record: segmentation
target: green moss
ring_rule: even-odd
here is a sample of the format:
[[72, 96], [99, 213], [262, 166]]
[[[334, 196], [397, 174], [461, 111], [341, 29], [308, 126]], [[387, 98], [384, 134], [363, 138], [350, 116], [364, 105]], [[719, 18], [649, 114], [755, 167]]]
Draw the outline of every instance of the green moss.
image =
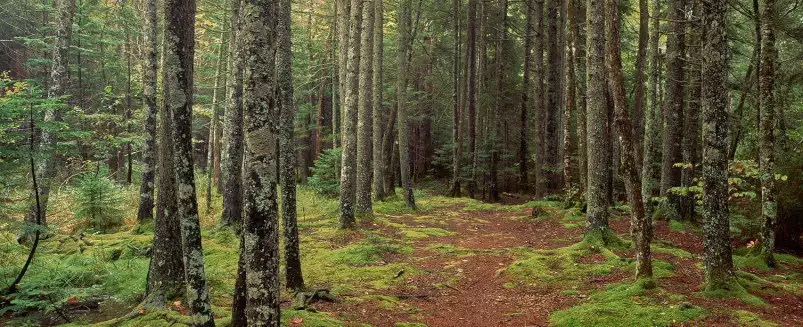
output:
[[[293, 320], [297, 321], [299, 318], [302, 322], [298, 326], [311, 327], [332, 327], [353, 326], [353, 324], [347, 324], [339, 320], [330, 317], [323, 313], [316, 313], [307, 311], [287, 310], [283, 310], [281, 314], [281, 326], [292, 326], [289, 321]], [[361, 324], [357, 326], [367, 326], [369, 325]]]
[[672, 232], [683, 232], [685, 229], [685, 225], [681, 222], [677, 220], [672, 220], [668, 222], [669, 228]]
[[611, 285], [601, 292], [593, 294], [586, 300], [579, 305], [563, 310], [555, 312], [550, 315], [550, 325], [557, 326], [664, 326], [673, 325], [699, 317], [704, 313], [704, 309], [685, 303], [664, 303], [655, 299], [651, 295], [663, 295], [664, 291], [659, 289], [650, 291], [646, 290], [639, 284], [624, 283]]
[[413, 227], [409, 228], [402, 228], [402, 234], [405, 238], [416, 239], [443, 236], [447, 236], [454, 235], [455, 233], [443, 229], [437, 228], [426, 228]]
[[[519, 281], [533, 285], [543, 284], [543, 282], [558, 283], [564, 286], [575, 286], [582, 285], [589, 276], [609, 274], [616, 269], [628, 269], [631, 264], [630, 260], [621, 258], [608, 249], [588, 245], [582, 242], [567, 247], [550, 250], [534, 250], [520, 249], [518, 254], [520, 258], [500, 272], [513, 281]], [[587, 263], [577, 262], [583, 257], [595, 254], [600, 254], [605, 260], [601, 262]]]
[[454, 245], [450, 244], [434, 244], [425, 248], [425, 250], [438, 252], [440, 257], [448, 257], [453, 256], [458, 257], [469, 256], [474, 255], [474, 251], [467, 249], [455, 247]]
[[709, 285], [701, 294], [704, 296], [714, 298], [735, 298], [746, 304], [755, 306], [766, 307], [766, 303], [760, 298], [749, 293], [747, 288], [751, 288], [757, 284], [751, 277], [745, 278], [735, 276], [721, 284], [719, 288], [713, 288]]
[[751, 327], [773, 327], [778, 326], [778, 324], [770, 321], [762, 320], [759, 315], [749, 311], [743, 310], [736, 310], [732, 312], [733, 314], [732, 322], [738, 326]]
[[692, 254], [682, 249], [676, 247], [672, 244], [664, 241], [656, 241], [651, 244], [651, 251], [654, 253], [660, 253], [672, 255], [678, 258], [687, 259], [691, 259], [695, 257]]

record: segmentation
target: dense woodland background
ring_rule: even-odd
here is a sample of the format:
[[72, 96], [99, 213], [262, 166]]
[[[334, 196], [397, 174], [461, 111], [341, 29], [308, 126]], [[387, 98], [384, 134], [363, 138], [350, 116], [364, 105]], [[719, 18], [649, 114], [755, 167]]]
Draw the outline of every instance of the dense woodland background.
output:
[[[75, 302], [94, 304], [99, 294], [121, 296], [117, 325], [180, 297], [193, 325], [213, 326], [215, 315], [236, 326], [280, 324], [280, 283], [301, 299], [329, 299], [329, 290], [309, 288], [302, 275], [309, 222], [303, 222], [310, 200], [338, 233], [351, 233], [395, 211], [429, 212], [434, 196], [472, 199], [525, 209], [538, 217], [542, 200], [584, 217], [581, 247], [628, 248], [635, 260], [636, 284], [648, 290], [656, 286], [650, 245], [658, 222], [701, 227], [705, 292], [747, 293], [746, 276], [737, 272], [743, 256], [768, 269], [789, 269], [803, 249], [803, 8], [798, 0], [638, 0], [453, 0], [293, 0], [160, 0], [0, 0], [0, 231], [4, 237], [0, 257], [15, 264], [0, 268], [0, 323], [55, 324]], [[139, 274], [109, 273], [89, 285], [104, 285], [114, 278], [129, 280], [124, 296], [107, 289], [82, 296], [63, 291], [65, 285], [47, 279], [70, 267], [47, 266], [65, 258], [61, 245], [75, 243], [80, 254], [94, 242], [104, 244], [129, 231], [132, 236], [112, 261], [127, 254], [142, 259], [129, 268]], [[231, 277], [209, 277], [208, 241], [228, 234]], [[622, 207], [630, 215], [627, 234], [608, 226]], [[235, 291], [222, 301], [215, 288]], [[232, 312], [220, 313], [224, 301]], [[337, 202], [337, 209], [319, 209]]]

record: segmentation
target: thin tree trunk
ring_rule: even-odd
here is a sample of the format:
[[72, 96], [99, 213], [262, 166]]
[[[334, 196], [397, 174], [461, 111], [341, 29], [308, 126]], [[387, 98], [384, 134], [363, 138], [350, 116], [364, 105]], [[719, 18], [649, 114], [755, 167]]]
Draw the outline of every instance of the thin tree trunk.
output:
[[207, 154], [207, 182], [205, 196], [206, 203], [205, 208], [205, 214], [209, 215], [211, 210], [212, 196], [212, 188], [215, 183], [214, 167], [215, 165], [215, 152], [216, 144], [219, 143], [217, 139], [218, 131], [220, 129], [219, 122], [219, 110], [220, 92], [221, 84], [226, 85], [223, 81], [223, 75], [227, 73], [224, 69], [226, 61], [225, 55], [226, 33], [221, 31], [220, 42], [217, 57], [217, 64], [214, 84], [213, 88], [212, 105], [212, 114], [209, 125], [208, 149]]
[[375, 10], [373, 0], [363, 0], [363, 11], [360, 47], [360, 55], [358, 93], [359, 102], [358, 107], [357, 137], [356, 196], [356, 215], [373, 215], [371, 191], [373, 167], [372, 162], [373, 140], [372, 136], [373, 132], [373, 65], [374, 31], [375, 19], [374, 14]]
[[684, 62], [685, 50], [685, 0], [668, 0], [668, 9], [669, 33], [667, 37], [667, 53], [666, 99], [663, 109], [664, 120], [663, 127], [662, 161], [661, 184], [661, 195], [667, 197], [665, 209], [666, 218], [679, 219], [678, 212], [680, 206], [680, 197], [669, 191], [671, 188], [681, 186], [681, 168], [674, 165], [682, 162], [683, 118], [685, 96], [683, 84], [685, 80]]
[[453, 149], [452, 153], [453, 157], [452, 168], [452, 181], [449, 193], [451, 197], [460, 197], [461, 190], [460, 181], [462, 146], [462, 139], [460, 133], [461, 112], [459, 91], [460, 85], [460, 46], [461, 42], [460, 35], [460, 18], [461, 0], [453, 0], [454, 39], [452, 76], [453, 82], [452, 94], [453, 118], [452, 133]]
[[411, 0], [401, 0], [398, 17], [399, 37], [398, 63], [399, 67], [397, 82], [398, 112], [397, 110], [398, 120], [399, 161], [401, 176], [400, 182], [403, 188], [404, 199], [408, 207], [412, 209], [416, 209], [412, 186], [410, 166], [411, 158], [410, 126], [406, 95], [407, 91], [409, 60], [411, 33], [410, 23], [411, 19]]
[[544, 173], [544, 168], [546, 164], [545, 144], [546, 140], [545, 135], [545, 122], [546, 114], [544, 93], [544, 28], [543, 24], [544, 0], [536, 0], [534, 3], [534, 25], [535, 31], [533, 52], [534, 50], [533, 75], [535, 94], [534, 104], [535, 110], [535, 122], [536, 182], [536, 196], [540, 197], [546, 195], [548, 178]]
[[360, 53], [360, 37], [362, 9], [362, 0], [351, 0], [350, 9], [348, 47], [348, 58], [346, 64], [347, 70], [345, 88], [345, 104], [343, 108], [343, 130], [342, 141], [343, 149], [341, 159], [340, 190], [340, 212], [338, 224], [340, 228], [352, 228], [356, 225], [355, 216], [355, 210], [357, 167], [357, 129], [359, 96], [358, 98]]
[[141, 224], [153, 218], [154, 202], [154, 188], [156, 165], [156, 122], [158, 110], [156, 106], [157, 42], [157, 7], [156, 0], [147, 0], [146, 6], [144, 31], [145, 59], [143, 66], [143, 82], [142, 93], [144, 109], [144, 125], [141, 173], [141, 181], [139, 193], [139, 204], [137, 218], [137, 222]]
[[[702, 53], [700, 45], [702, 41], [700, 31], [702, 26], [695, 22], [690, 25], [688, 38], [691, 52], [686, 59], [688, 80], [687, 101], [686, 111], [684, 114], [682, 151], [684, 167], [681, 173], [681, 186], [685, 188], [694, 186], [699, 158], [699, 148], [701, 143], [700, 134], [701, 127], [700, 122], [701, 88], [700, 79], [700, 65]], [[691, 220], [694, 215], [694, 207], [696, 200], [690, 191], [688, 195], [681, 197], [679, 213], [683, 219]], [[700, 17], [702, 5], [698, 0], [693, 3], [693, 16]]]
[[[349, 23], [350, 9], [352, 0], [335, 0], [337, 21], [338, 43], [338, 88], [339, 108], [345, 111], [346, 105], [347, 73], [347, 67], [349, 44], [349, 30], [350, 26]], [[341, 130], [341, 122], [343, 119], [343, 115], [333, 109], [333, 147], [340, 147], [342, 135]]]
[[468, 189], [469, 197], [474, 198], [477, 184], [476, 167], [477, 156], [476, 155], [477, 148], [476, 141], [476, 103], [477, 99], [476, 92], [477, 75], [476, 40], [476, 0], [468, 0], [467, 15], [467, 32], [468, 42], [466, 50], [467, 52], [466, 59], [468, 63], [468, 69], [466, 74], [468, 79], [467, 99], [468, 101], [468, 125], [469, 151], [468, 156], [472, 169], [471, 177], [468, 183]]
[[635, 85], [634, 98], [633, 121], [633, 129], [632, 134], [634, 139], [636, 167], [640, 167], [643, 161], [644, 137], [644, 121], [645, 111], [644, 107], [645, 99], [645, 71], [647, 51], [647, 46], [650, 41], [649, 28], [649, 8], [648, 0], [639, 0], [639, 28], [635, 70]]
[[490, 134], [490, 143], [492, 144], [490, 177], [489, 194], [489, 199], [495, 203], [500, 200], [499, 194], [498, 175], [499, 156], [500, 148], [504, 148], [500, 135], [502, 130], [501, 126], [501, 111], [503, 110], [504, 92], [504, 53], [503, 49], [505, 40], [507, 36], [506, 29], [508, 3], [507, 0], [501, 0], [502, 16], [499, 27], [499, 35], [496, 46], [496, 68], [497, 86], [493, 121], [489, 121], [488, 124], [493, 124], [492, 132]]
[[575, 23], [572, 26], [573, 41], [575, 42], [573, 49], [574, 61], [576, 73], [576, 86], [578, 104], [577, 107], [577, 117], [578, 161], [579, 168], [580, 190], [584, 193], [587, 189], [588, 166], [587, 153], [586, 100], [586, 57], [585, 53], [586, 45], [585, 38], [580, 32], [580, 25], [585, 23], [586, 12], [581, 5], [581, 0], [570, 0], [573, 4], [576, 18], [574, 19]]
[[575, 24], [575, 10], [571, 0], [568, 0], [566, 11], [567, 13], [565, 37], [566, 35], [565, 54], [565, 64], [564, 71], [565, 79], [563, 122], [563, 180], [566, 189], [570, 189], [574, 186], [571, 168], [571, 123], [572, 113], [575, 109], [576, 103], [576, 96], [575, 89], [576, 80], [574, 57], [572, 50], [575, 47], [572, 29]]
[[660, 186], [660, 181], [658, 177], [660, 173], [660, 156], [659, 151], [661, 144], [660, 140], [661, 126], [661, 117], [658, 94], [660, 91], [659, 77], [660, 73], [659, 59], [660, 55], [659, 43], [660, 33], [660, 12], [661, 0], [653, 0], [652, 27], [650, 41], [650, 66], [649, 99], [645, 119], [644, 153], [642, 167], [642, 197], [645, 203], [645, 216], [651, 219], [653, 214], [654, 206], [652, 198], [659, 194]]
[[227, 96], [224, 133], [224, 153], [221, 166], [224, 180], [222, 225], [233, 225], [238, 229], [242, 221], [242, 188], [243, 138], [243, 106], [242, 102], [243, 90], [243, 72], [244, 58], [242, 54], [241, 35], [243, 31], [240, 20], [241, 14], [241, 0], [231, 0], [232, 10], [231, 24], [232, 28], [232, 33], [229, 45], [229, 53], [228, 58], [231, 63], [232, 68], [228, 71]]
[[561, 99], [560, 98], [560, 78], [563, 70], [560, 64], [559, 29], [558, 12], [560, 8], [561, 0], [546, 0], [547, 14], [547, 43], [546, 50], [547, 54], [546, 77], [546, 96], [545, 111], [546, 115], [544, 121], [545, 152], [546, 160], [544, 168], [544, 175], [548, 181], [546, 182], [547, 192], [552, 193], [558, 191], [560, 175], [558, 172], [560, 167], [559, 146], [559, 116]]
[[279, 294], [280, 290], [279, 271], [279, 220], [277, 198], [279, 137], [277, 128], [279, 117], [277, 105], [282, 99], [275, 99], [277, 86], [275, 80], [277, 42], [276, 37], [279, 4], [268, 0], [244, 1], [242, 34], [241, 41], [245, 59], [243, 101], [245, 141], [248, 145], [245, 149], [243, 183], [245, 194], [244, 198], [243, 247], [246, 275], [246, 316], [249, 326], [280, 326]]
[[732, 254], [729, 225], [727, 139], [728, 107], [727, 85], [728, 69], [728, 46], [726, 16], [728, 5], [726, 0], [713, 0], [707, 2], [703, 10], [704, 38], [702, 70], [703, 96], [704, 100], [703, 107], [703, 138], [704, 142], [702, 166], [703, 194], [703, 241], [706, 290], [710, 291], [729, 288], [734, 285]]
[[528, 147], [528, 127], [530, 100], [529, 98], [531, 81], [530, 75], [533, 34], [533, 0], [524, 1], [525, 11], [524, 51], [523, 68], [523, 79], [521, 100], [520, 121], [519, 158], [519, 173], [518, 188], [526, 193], [529, 189], [529, 176], [528, 165], [530, 158]]
[[760, 145], [760, 158], [762, 215], [763, 221], [761, 233], [761, 240], [760, 255], [766, 264], [771, 267], [777, 266], [773, 253], [775, 242], [775, 227], [777, 211], [777, 205], [775, 183], [775, 119], [774, 115], [776, 110], [775, 89], [775, 73], [777, 52], [775, 46], [775, 0], [765, 0], [762, 18], [762, 31], [761, 60], [759, 76], [760, 94]]
[[384, 19], [383, 0], [375, 0], [374, 26], [373, 61], [373, 82], [372, 84], [373, 106], [373, 185], [374, 199], [378, 201], [384, 200], [386, 196], [384, 185], [386, 171], [384, 163], [386, 154], [383, 150], [383, 131], [382, 127], [383, 109], [383, 57], [384, 53], [383, 40], [384, 35], [383, 33]]
[[395, 189], [394, 182], [395, 175], [394, 164], [398, 159], [397, 154], [398, 152], [394, 150], [395, 148], [395, 137], [396, 135], [394, 127], [397, 115], [398, 101], [395, 101], [388, 116], [388, 120], [383, 138], [382, 146], [385, 153], [391, 153], [390, 155], [385, 157], [385, 163], [384, 161], [385, 170], [384, 191], [387, 196], [395, 195]]
[[607, 0], [606, 31], [607, 40], [606, 53], [609, 81], [615, 108], [615, 119], [618, 130], [619, 138], [622, 154], [622, 174], [628, 195], [628, 199], [631, 209], [631, 228], [634, 232], [634, 237], [637, 263], [636, 270], [636, 279], [652, 278], [651, 250], [650, 246], [652, 231], [651, 221], [644, 213], [644, 207], [641, 195], [641, 182], [636, 162], [635, 149], [638, 145], [633, 141], [631, 125], [628, 117], [627, 100], [625, 95], [620, 48], [620, 14], [619, 10], [620, 0]]

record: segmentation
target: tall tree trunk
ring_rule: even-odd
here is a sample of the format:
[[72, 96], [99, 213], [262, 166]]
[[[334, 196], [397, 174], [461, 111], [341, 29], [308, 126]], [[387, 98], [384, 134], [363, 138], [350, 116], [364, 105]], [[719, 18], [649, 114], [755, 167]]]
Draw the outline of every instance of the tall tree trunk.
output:
[[650, 66], [649, 99], [645, 114], [645, 121], [644, 150], [642, 169], [642, 197], [645, 203], [645, 216], [651, 219], [655, 205], [651, 199], [659, 194], [660, 184], [658, 177], [660, 173], [660, 159], [659, 148], [660, 150], [661, 116], [658, 93], [660, 92], [659, 76], [660, 72], [659, 60], [660, 54], [659, 44], [660, 32], [660, 12], [661, 0], [653, 0], [652, 21], [652, 25], [649, 48], [650, 52]]
[[[701, 89], [700, 78], [700, 65], [702, 53], [700, 45], [702, 41], [701, 26], [695, 22], [689, 25], [688, 41], [693, 51], [687, 56], [688, 85], [686, 113], [684, 113], [682, 153], [683, 161], [686, 165], [681, 171], [681, 185], [685, 188], [694, 186], [699, 158], [699, 148], [701, 143], [700, 134], [701, 127], [700, 122]], [[694, 195], [690, 193], [681, 198], [679, 213], [682, 218], [690, 220], [694, 217], [694, 206], [696, 202]], [[693, 16], [697, 17], [701, 16], [702, 4], [698, 1], [693, 2]]]
[[777, 211], [777, 205], [775, 183], [775, 138], [774, 131], [776, 103], [774, 92], [775, 88], [775, 73], [777, 52], [775, 46], [775, 0], [765, 0], [762, 18], [762, 36], [759, 92], [761, 118], [760, 125], [760, 156], [762, 216], [763, 220], [761, 235], [760, 255], [766, 264], [771, 267], [775, 267], [776, 263], [773, 253], [775, 242], [775, 227]]
[[634, 98], [633, 121], [633, 129], [632, 133], [635, 147], [635, 154], [636, 166], [640, 168], [643, 161], [644, 136], [645, 96], [645, 71], [647, 51], [647, 46], [650, 41], [649, 28], [649, 8], [648, 0], [639, 0], [639, 28], [635, 70], [635, 83]]
[[[339, 101], [338, 108], [345, 111], [346, 103], [347, 75], [347, 68], [349, 44], [350, 37], [349, 30], [350, 26], [349, 21], [351, 15], [350, 10], [352, 0], [335, 0], [337, 21], [338, 43], [338, 95]], [[342, 132], [340, 131], [343, 118], [343, 113], [333, 110], [333, 147], [341, 147]]]
[[244, 213], [242, 250], [245, 254], [246, 285], [246, 315], [249, 326], [280, 326], [279, 287], [279, 220], [277, 198], [279, 138], [277, 132], [280, 99], [275, 98], [277, 86], [275, 80], [277, 42], [276, 38], [279, 3], [267, 0], [244, 1], [242, 34], [241, 41], [245, 59], [243, 101], [245, 140], [246, 144], [244, 162]]
[[498, 27], [499, 31], [499, 35], [496, 46], [496, 70], [497, 86], [494, 112], [492, 121], [488, 121], [488, 124], [493, 124], [492, 131], [490, 135], [492, 147], [490, 176], [489, 195], [490, 200], [496, 202], [500, 200], [499, 192], [498, 177], [499, 151], [504, 149], [503, 143], [500, 134], [502, 132], [501, 123], [501, 111], [503, 110], [504, 92], [504, 50], [504, 42], [507, 36], [506, 29], [508, 4], [507, 0], [501, 0], [502, 16]]
[[606, 27], [607, 44], [606, 49], [606, 55], [609, 79], [608, 79], [615, 107], [615, 119], [618, 130], [619, 138], [622, 154], [622, 174], [625, 184], [631, 209], [631, 228], [634, 232], [634, 237], [637, 263], [636, 272], [636, 279], [652, 278], [651, 250], [650, 246], [652, 231], [652, 225], [650, 219], [644, 215], [644, 207], [641, 195], [641, 182], [636, 162], [635, 149], [637, 145], [632, 136], [631, 124], [628, 117], [627, 100], [625, 95], [620, 48], [620, 14], [619, 10], [620, 0], [607, 0]]
[[386, 154], [383, 150], [383, 132], [382, 128], [383, 108], [383, 58], [384, 54], [383, 39], [384, 15], [383, 0], [374, 0], [375, 8], [374, 18], [373, 68], [373, 81], [372, 85], [373, 105], [373, 177], [373, 185], [374, 199], [378, 201], [384, 200], [386, 196], [384, 189], [384, 183], [386, 171], [384, 163]]
[[544, 93], [544, 27], [543, 23], [544, 1], [534, 1], [534, 26], [535, 30], [533, 50], [534, 54], [533, 71], [533, 76], [535, 92], [534, 104], [535, 110], [535, 127], [536, 177], [536, 196], [540, 197], [546, 195], [548, 177], [544, 173], [544, 168], [546, 164], [545, 144], [546, 140], [545, 135], [545, 122], [546, 114]]
[[703, 97], [703, 137], [704, 143], [702, 165], [703, 195], [703, 241], [706, 290], [715, 290], [727, 288], [733, 285], [733, 268], [729, 221], [728, 196], [727, 130], [728, 120], [728, 97], [727, 93], [728, 59], [729, 52], [726, 25], [727, 0], [713, 0], [705, 3], [703, 12], [704, 36], [702, 69]]
[[604, 35], [605, 27], [605, 5], [603, 0], [587, 0], [587, 85], [588, 105], [587, 109], [588, 157], [589, 172], [588, 179], [588, 188], [586, 192], [587, 204], [587, 218], [585, 230], [585, 239], [606, 244], [611, 236], [615, 237], [608, 226], [608, 202], [606, 198], [607, 180], [605, 171], [608, 150], [605, 139], [605, 134], [608, 106], [606, 98], [606, 82], [604, 57], [605, 39]]
[[243, 73], [244, 57], [242, 53], [242, 28], [240, 18], [242, 14], [241, 5], [241, 0], [231, 0], [232, 14], [231, 20], [232, 32], [229, 44], [229, 53], [228, 57], [232, 68], [228, 71], [227, 86], [228, 95], [225, 112], [224, 143], [224, 153], [221, 166], [224, 180], [222, 225], [234, 225], [238, 228], [242, 221], [242, 187], [243, 139], [243, 105], [242, 101], [243, 91]]
[[669, 32], [667, 40], [666, 64], [667, 68], [666, 99], [664, 103], [663, 112], [664, 119], [663, 128], [661, 187], [661, 195], [668, 197], [664, 213], [671, 219], [679, 219], [678, 212], [680, 205], [680, 197], [668, 190], [681, 185], [681, 168], [674, 165], [683, 161], [682, 152], [684, 99], [685, 63], [685, 0], [668, 0], [668, 10]]
[[416, 209], [413, 193], [410, 168], [411, 159], [410, 125], [409, 118], [409, 109], [407, 103], [407, 91], [409, 60], [411, 36], [411, 0], [401, 0], [399, 8], [398, 20], [399, 34], [398, 62], [399, 68], [397, 82], [398, 112], [397, 110], [398, 120], [399, 163], [401, 174], [400, 179], [403, 189], [404, 200], [409, 208]]
[[559, 116], [561, 99], [560, 98], [560, 81], [563, 71], [560, 63], [559, 30], [558, 14], [561, 4], [561, 0], [546, 0], [547, 12], [547, 43], [546, 50], [547, 54], [546, 77], [546, 99], [544, 123], [545, 151], [546, 160], [544, 168], [544, 176], [548, 179], [547, 184], [547, 193], [553, 193], [558, 190], [560, 177], [559, 170], [560, 165], [559, 148]]
[[158, 110], [156, 106], [157, 42], [157, 7], [156, 0], [148, 0], [146, 4], [144, 37], [145, 49], [142, 81], [143, 79], [142, 93], [144, 109], [144, 126], [141, 173], [141, 181], [139, 193], [139, 204], [137, 218], [137, 222], [141, 224], [153, 218], [154, 202], [154, 189], [156, 161], [156, 122]]
[[469, 143], [468, 156], [472, 169], [471, 177], [468, 183], [468, 189], [469, 197], [474, 198], [477, 184], [476, 178], [476, 165], [477, 158], [476, 153], [477, 149], [476, 138], [476, 103], [477, 99], [476, 95], [477, 71], [476, 42], [476, 0], [468, 0], [467, 15], [467, 33], [468, 41], [466, 51], [467, 52], [466, 59], [468, 63], [468, 69], [466, 73], [468, 81], [467, 97], [468, 105], [468, 133]]
[[219, 142], [217, 138], [219, 128], [220, 130], [219, 121], [220, 115], [219, 110], [220, 92], [221, 84], [224, 85], [223, 77], [227, 72], [224, 71], [226, 62], [225, 54], [226, 32], [221, 32], [220, 43], [217, 56], [217, 64], [214, 84], [213, 88], [212, 105], [212, 114], [209, 125], [208, 149], [207, 154], [207, 182], [205, 196], [206, 203], [204, 212], [208, 215], [210, 213], [212, 200], [212, 188], [216, 181], [214, 173], [216, 145]]
[[373, 148], [372, 139], [373, 127], [373, 77], [374, 19], [375, 8], [372, 0], [363, 0], [363, 11], [360, 47], [360, 55], [358, 93], [359, 102], [358, 107], [357, 138], [357, 155], [356, 208], [356, 214], [361, 215], [373, 215], [371, 191], [371, 183], [373, 168], [372, 164]]
[[184, 256], [184, 266], [187, 282], [187, 305], [193, 314], [193, 321], [196, 326], [215, 326], [211, 310], [204, 272], [203, 256], [194, 177], [192, 145], [192, 101], [193, 97], [194, 29], [196, 6], [195, 0], [180, 1], [176, 0], [165, 0], [165, 35], [163, 45], [165, 58], [163, 83], [167, 86], [164, 95], [164, 110], [169, 110], [172, 117], [172, 136], [174, 164], [176, 177], [177, 215], [181, 222], [181, 237]]
[[576, 23], [575, 12], [573, 1], [567, 0], [566, 7], [567, 18], [566, 21], [565, 34], [566, 42], [564, 47], [565, 53], [564, 57], [565, 61], [564, 74], [564, 88], [563, 133], [563, 177], [565, 188], [570, 190], [573, 186], [573, 178], [571, 168], [571, 123], [572, 113], [575, 109], [576, 103], [576, 96], [575, 89], [576, 80], [574, 57], [573, 50], [575, 46], [574, 42], [573, 27]]
[[580, 186], [582, 192], [587, 191], [588, 164], [587, 155], [586, 100], [586, 57], [585, 52], [586, 46], [585, 37], [580, 32], [580, 25], [585, 23], [586, 11], [583, 9], [581, 0], [570, 0], [574, 7], [574, 15], [577, 16], [574, 20], [571, 32], [574, 44], [573, 52], [576, 74], [576, 97], [578, 101], [577, 108], [577, 144]]
[[362, 9], [362, 0], [351, 0], [350, 10], [348, 48], [348, 59], [346, 63], [347, 70], [345, 88], [346, 101], [343, 107], [343, 128], [342, 143], [343, 149], [341, 159], [340, 190], [340, 207], [339, 224], [340, 228], [353, 228], [355, 224], [355, 210], [357, 163], [357, 129], [359, 96], [358, 98], [360, 53], [360, 37]]
[[528, 163], [530, 159], [528, 147], [528, 126], [530, 101], [529, 96], [531, 91], [530, 87], [531, 83], [530, 73], [531, 67], [531, 59], [533, 35], [533, 0], [527, 0], [524, 2], [525, 10], [525, 15], [524, 48], [523, 71], [523, 80], [521, 100], [520, 121], [519, 158], [519, 173], [518, 188], [525, 192], [529, 190], [529, 178]]
[[[75, 0], [63, 0], [58, 2], [58, 12], [55, 29], [55, 48], [52, 53], [53, 55], [48, 98], [55, 99], [65, 96], [68, 85], [68, 58], [72, 35], [72, 28], [75, 11]], [[57, 143], [56, 135], [47, 130], [43, 129], [40, 136], [39, 147], [40, 159], [37, 163], [35, 171], [38, 186], [38, 190], [32, 188], [32, 198], [36, 198], [37, 193], [40, 202], [38, 206], [33, 200], [29, 205], [27, 214], [24, 221], [29, 224], [47, 226], [46, 215], [51, 184], [55, 174], [54, 149]], [[44, 119], [44, 124], [52, 124], [60, 119], [59, 109], [49, 105], [45, 112]], [[33, 233], [25, 232], [18, 241], [27, 241], [33, 238]]]
[[452, 87], [452, 114], [453, 118], [452, 133], [453, 150], [452, 153], [453, 157], [452, 166], [452, 181], [449, 193], [451, 197], [459, 197], [461, 192], [460, 179], [462, 147], [462, 139], [460, 133], [460, 128], [461, 114], [459, 90], [460, 86], [460, 45], [461, 41], [460, 36], [460, 18], [461, 0], [453, 0], [454, 44], [453, 48]]
[[397, 152], [395, 150], [395, 137], [396, 135], [394, 127], [396, 121], [398, 104], [397, 97], [394, 96], [395, 101], [388, 116], [388, 121], [384, 132], [382, 145], [384, 153], [390, 153], [390, 155], [386, 156], [384, 164], [385, 174], [385, 179], [383, 182], [384, 193], [388, 196], [395, 195], [395, 189], [394, 182], [395, 174], [394, 165], [396, 161], [398, 161]]
[[298, 291], [304, 288], [299, 249], [299, 236], [297, 223], [296, 192], [296, 157], [294, 131], [294, 124], [296, 116], [296, 110], [293, 100], [292, 65], [291, 32], [291, 0], [280, 0], [278, 10], [276, 39], [277, 47], [276, 61], [278, 96], [278, 102], [280, 114], [279, 121], [279, 159], [281, 190], [281, 213], [283, 224], [286, 287], [291, 290]]

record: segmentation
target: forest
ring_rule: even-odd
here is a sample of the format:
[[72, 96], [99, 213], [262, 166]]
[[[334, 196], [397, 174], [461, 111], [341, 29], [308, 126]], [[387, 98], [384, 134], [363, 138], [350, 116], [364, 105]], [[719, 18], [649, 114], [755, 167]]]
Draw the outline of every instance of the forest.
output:
[[795, 0], [0, 0], [0, 326], [210, 327], [215, 326], [396, 326], [803, 326], [803, 2]]

